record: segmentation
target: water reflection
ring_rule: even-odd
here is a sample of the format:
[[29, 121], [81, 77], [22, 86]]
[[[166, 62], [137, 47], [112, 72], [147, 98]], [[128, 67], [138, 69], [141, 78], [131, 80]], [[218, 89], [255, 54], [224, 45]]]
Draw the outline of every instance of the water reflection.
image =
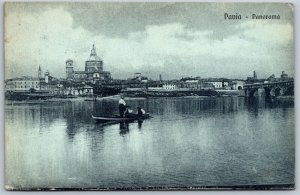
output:
[[120, 122], [119, 129], [120, 127], [120, 135], [123, 136], [127, 134], [128, 132], [129, 134], [129, 122]]
[[143, 120], [138, 120], [138, 129], [141, 130], [143, 122]]
[[130, 132], [129, 124], [137, 124], [137, 129], [141, 131], [142, 129], [143, 120], [136, 120], [138, 121], [126, 122], [119, 122], [120, 135], [123, 136], [124, 136], [128, 133]]
[[91, 116], [111, 115], [118, 114], [118, 100], [51, 102], [40, 104], [13, 104], [5, 106], [5, 125], [11, 143], [19, 143], [6, 146], [8, 183], [34, 187], [47, 187], [51, 186], [64, 187], [112, 187], [183, 186], [257, 184], [294, 183], [294, 107], [293, 102], [267, 102], [260, 98], [252, 99], [234, 97], [204, 98], [194, 98], [167, 98], [127, 99], [126, 101], [132, 108], [142, 107], [154, 117], [149, 120], [117, 123], [113, 122], [99, 123], [93, 120]]

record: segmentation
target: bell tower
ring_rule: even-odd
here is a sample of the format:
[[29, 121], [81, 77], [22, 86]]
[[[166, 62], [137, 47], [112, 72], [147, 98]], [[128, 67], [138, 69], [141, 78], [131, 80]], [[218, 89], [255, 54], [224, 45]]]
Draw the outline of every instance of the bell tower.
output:
[[48, 70], [47, 70], [44, 75], [45, 77], [45, 83], [49, 83], [49, 78], [50, 74]]
[[70, 59], [66, 61], [66, 79], [72, 79], [73, 77], [74, 69], [73, 64], [73, 60]]

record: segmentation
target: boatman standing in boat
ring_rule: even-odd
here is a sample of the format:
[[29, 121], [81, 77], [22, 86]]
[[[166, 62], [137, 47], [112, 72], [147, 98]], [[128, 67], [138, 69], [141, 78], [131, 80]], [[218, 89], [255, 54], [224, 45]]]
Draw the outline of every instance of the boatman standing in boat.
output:
[[124, 97], [125, 96], [121, 95], [121, 99], [119, 101], [119, 109], [120, 117], [124, 117], [124, 113], [126, 109], [126, 103], [124, 99]]

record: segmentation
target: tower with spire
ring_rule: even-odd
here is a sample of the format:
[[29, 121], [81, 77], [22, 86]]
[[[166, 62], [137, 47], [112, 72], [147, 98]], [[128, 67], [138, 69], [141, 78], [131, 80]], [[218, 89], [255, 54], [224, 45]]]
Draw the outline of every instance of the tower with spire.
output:
[[42, 74], [41, 67], [39, 65], [38, 72], [38, 78], [41, 79], [42, 78]]

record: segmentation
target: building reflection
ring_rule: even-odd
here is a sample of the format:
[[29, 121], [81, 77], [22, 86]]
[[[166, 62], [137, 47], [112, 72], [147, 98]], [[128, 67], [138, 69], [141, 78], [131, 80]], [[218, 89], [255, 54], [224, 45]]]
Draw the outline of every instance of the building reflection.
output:
[[67, 117], [66, 120], [67, 129], [66, 127], [66, 133], [68, 137], [68, 140], [72, 142], [74, 139], [74, 137], [76, 133], [76, 124], [75, 126], [73, 117]]
[[98, 123], [96, 123], [87, 128], [86, 134], [85, 138], [86, 136], [87, 145], [89, 145], [91, 149], [91, 151], [98, 151], [102, 149], [103, 149], [104, 137], [104, 128], [106, 127]]
[[[48, 124], [53, 124], [56, 122], [62, 126], [65, 126], [65, 132], [69, 142], [73, 142], [76, 134], [81, 133], [88, 130], [88, 134], [94, 131], [101, 134], [108, 127], [113, 124], [119, 126], [119, 133], [122, 137], [130, 132], [129, 122], [118, 122], [98, 123], [92, 119], [91, 115], [113, 115], [118, 113], [117, 101], [110, 101], [94, 101], [93, 102], [81, 101], [50, 102], [43, 104], [35, 104], [23, 106], [15, 105], [12, 108], [11, 120], [14, 121], [24, 120], [24, 125], [28, 126], [32, 124], [39, 124], [39, 134], [52, 131], [56, 128]], [[286, 109], [294, 107], [294, 101], [267, 101], [262, 97], [253, 98], [235, 97], [223, 97], [215, 98], [210, 98], [162, 99], [143, 99], [133, 100], [128, 99], [127, 102], [134, 108], [138, 106], [143, 108], [153, 116], [157, 116], [157, 120], [166, 120], [180, 118], [209, 118], [218, 114], [224, 115], [239, 111], [247, 111], [257, 118], [263, 109], [272, 109], [280, 107]], [[136, 129], [141, 130], [143, 125], [143, 121], [139, 120], [136, 125], [131, 125], [132, 129]], [[148, 125], [158, 121], [150, 119]]]
[[245, 104], [247, 107], [247, 111], [248, 109], [249, 113], [253, 114], [256, 119], [258, 117], [259, 107], [264, 105], [264, 101], [263, 103], [262, 100], [257, 98], [245, 98]]

